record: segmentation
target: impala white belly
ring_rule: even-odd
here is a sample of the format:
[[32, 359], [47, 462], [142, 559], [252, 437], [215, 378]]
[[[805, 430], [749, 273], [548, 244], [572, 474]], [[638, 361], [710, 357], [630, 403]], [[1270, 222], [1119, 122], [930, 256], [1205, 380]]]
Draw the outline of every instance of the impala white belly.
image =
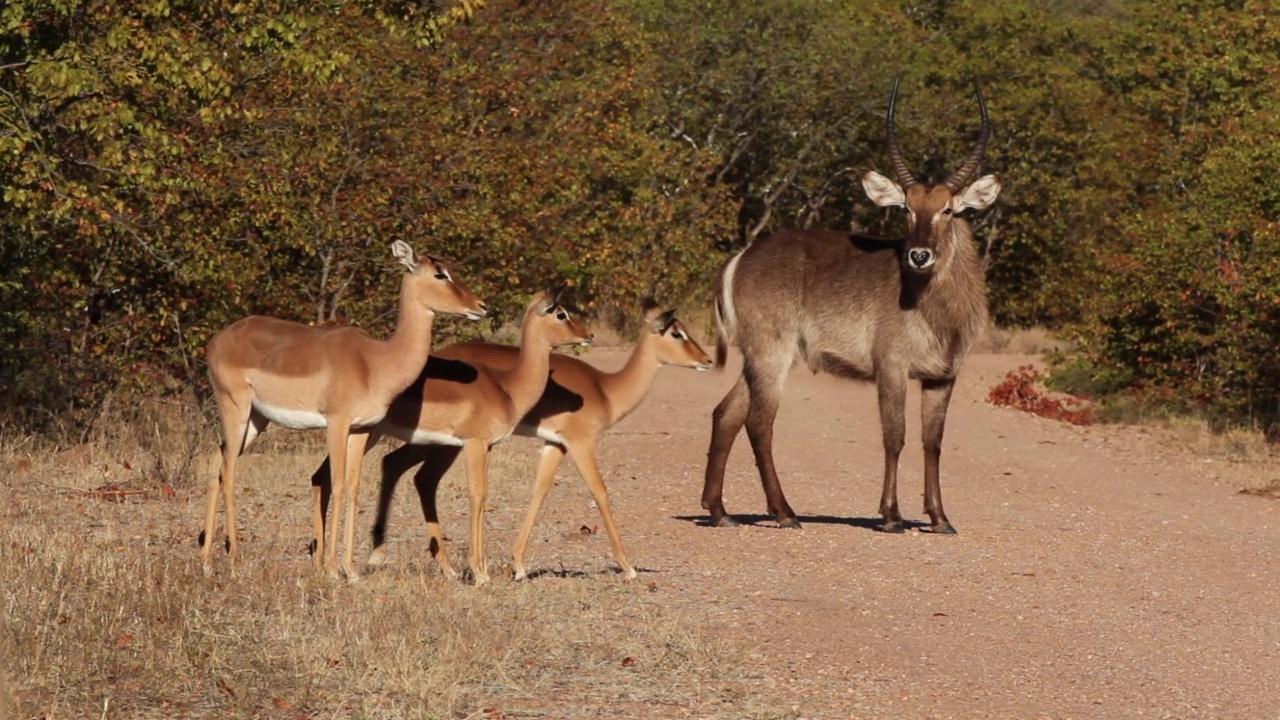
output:
[[439, 445], [460, 446], [464, 444], [463, 440], [452, 433], [414, 428], [406, 428], [389, 424], [382, 428], [385, 434], [396, 438], [413, 445]]
[[266, 418], [271, 422], [292, 429], [314, 429], [327, 427], [327, 420], [325, 416], [316, 410], [278, 407], [267, 404], [255, 398], [252, 404], [254, 410]]
[[539, 427], [521, 424], [516, 427], [515, 434], [525, 437], [534, 437], [565, 447], [569, 445], [563, 436], [551, 430]]

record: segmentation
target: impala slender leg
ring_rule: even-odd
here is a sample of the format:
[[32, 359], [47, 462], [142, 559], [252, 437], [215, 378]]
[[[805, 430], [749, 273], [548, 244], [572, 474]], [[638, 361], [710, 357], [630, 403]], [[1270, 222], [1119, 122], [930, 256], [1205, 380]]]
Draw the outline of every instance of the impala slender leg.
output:
[[780, 485], [772, 453], [774, 423], [781, 399], [783, 385], [793, 360], [789, 354], [755, 360], [748, 356], [745, 375], [750, 393], [750, 406], [747, 416], [746, 427], [767, 501], [768, 511], [774, 515], [780, 527], [798, 529], [801, 525], [786, 500]]
[[701, 506], [710, 512], [709, 525], [717, 527], [730, 527], [740, 524], [727, 513], [723, 503], [723, 486], [727, 462], [733, 443], [746, 421], [751, 397], [743, 374], [714, 410], [712, 431], [704, 482]]
[[[247, 407], [242, 411], [232, 398], [220, 392], [217, 399], [219, 413], [223, 426], [223, 441], [221, 449], [221, 460], [217, 475], [210, 475], [208, 487], [205, 523], [205, 527], [201, 540], [201, 557], [204, 574], [208, 575], [212, 573], [211, 553], [216, 527], [216, 517], [219, 497], [228, 482], [234, 482], [235, 466], [250, 425], [249, 416], [252, 410]], [[229, 536], [234, 534], [234, 528], [229, 526], [228, 531]]]
[[464, 450], [470, 499], [470, 530], [469, 567], [471, 568], [475, 584], [479, 585], [489, 582], [485, 555], [483, 534], [484, 522], [483, 514], [487, 500], [487, 476], [488, 446], [484, 439], [466, 441]]
[[437, 497], [439, 485], [442, 479], [462, 451], [462, 447], [454, 446], [434, 445], [423, 447], [420, 455], [423, 459], [422, 466], [415, 475], [414, 482], [427, 528], [429, 551], [444, 576], [451, 580], [457, 579], [458, 573], [451, 564], [445, 544], [445, 537], [441, 529], [437, 506]]
[[610, 504], [607, 487], [597, 465], [595, 443], [584, 443], [569, 447], [569, 455], [584, 478], [602, 516], [612, 547], [615, 559], [623, 571], [625, 579], [636, 579], [637, 572], [627, 558], [616, 526]]
[[330, 416], [327, 431], [327, 442], [329, 449], [331, 494], [333, 509], [332, 521], [328, 525], [324, 546], [324, 568], [326, 573], [333, 577], [338, 575], [336, 550], [338, 545], [340, 521], [346, 491], [347, 441], [349, 433], [349, 422]]
[[947, 519], [943, 507], [940, 486], [940, 457], [947, 410], [954, 385], [954, 378], [943, 381], [922, 381], [921, 402], [925, 473], [924, 511], [930, 516], [932, 532], [943, 534], [955, 534], [955, 529]]
[[[228, 551], [231, 564], [233, 568], [239, 558], [238, 525], [236, 518], [234, 491], [234, 476], [229, 476], [228, 482], [222, 485], [226, 507], [226, 519], [228, 531]], [[237, 454], [237, 459], [244, 454], [269, 423], [267, 419], [255, 411], [251, 410], [243, 441]]]
[[344, 548], [342, 562], [342, 570], [349, 582], [359, 581], [359, 573], [356, 569], [353, 561], [359, 492], [364, 456], [370, 440], [370, 433], [366, 431], [352, 432], [347, 438], [347, 464], [345, 481], [346, 491], [346, 521], [344, 531]]
[[530, 504], [513, 549], [514, 580], [523, 580], [527, 575], [524, 560], [531, 533], [541, 506], [553, 483], [556, 471], [567, 450], [559, 444], [549, 442], [543, 445], [531, 494]]
[[905, 405], [908, 379], [883, 371], [877, 378], [878, 401], [884, 448], [884, 478], [880, 510], [883, 519], [881, 530], [885, 532], [899, 533], [904, 531], [897, 498], [897, 475], [899, 460], [905, 441]]

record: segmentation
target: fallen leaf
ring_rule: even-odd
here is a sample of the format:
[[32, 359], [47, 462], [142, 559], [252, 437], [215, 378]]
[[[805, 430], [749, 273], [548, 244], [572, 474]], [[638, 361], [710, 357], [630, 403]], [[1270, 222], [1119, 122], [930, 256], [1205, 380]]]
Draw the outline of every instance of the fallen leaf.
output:
[[175, 489], [171, 485], [165, 484], [161, 488], [162, 494], [167, 497], [174, 497], [176, 493]]
[[223, 680], [220, 677], [217, 681], [217, 685], [219, 689], [231, 697], [236, 699], [237, 693], [233, 688]]
[[582, 525], [579, 530], [582, 535], [590, 535], [594, 532], [592, 528], [586, 525]]
[[649, 592], [656, 592], [658, 589], [658, 584], [654, 581], [650, 581], [645, 584]]
[[283, 710], [293, 709], [293, 704], [288, 701], [281, 698], [274, 698], [272, 701], [276, 708]]
[[935, 612], [931, 614], [934, 617], [948, 617], [947, 613], [943, 612]]
[[114, 642], [114, 647], [117, 649], [122, 649], [133, 643], [134, 635], [130, 633], [123, 633], [116, 638]]
[[630, 666], [634, 665], [635, 661], [632, 657], [625, 657], [622, 661], [622, 666]]

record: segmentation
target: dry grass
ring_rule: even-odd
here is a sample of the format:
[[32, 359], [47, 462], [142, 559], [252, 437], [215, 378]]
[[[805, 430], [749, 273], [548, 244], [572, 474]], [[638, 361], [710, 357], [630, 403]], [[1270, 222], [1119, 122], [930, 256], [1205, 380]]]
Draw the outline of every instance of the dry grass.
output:
[[1174, 444], [1189, 451], [1195, 457], [1214, 464], [1211, 476], [1237, 487], [1244, 493], [1280, 499], [1280, 457], [1274, 444], [1268, 442], [1262, 432], [1238, 428], [1216, 431], [1203, 419], [1176, 416], [1162, 418], [1151, 423], [1168, 433]]
[[1042, 327], [1022, 328], [1002, 328], [991, 324], [975, 349], [976, 352], [989, 354], [1022, 355], [1045, 355], [1053, 352], [1071, 350], [1071, 343], [1055, 336], [1053, 332]]
[[[0, 438], [0, 474], [8, 501], [0, 513], [0, 650], [17, 717], [246, 718], [785, 717], [751, 696], [752, 671], [741, 648], [725, 646], [700, 631], [702, 617], [673, 600], [657, 582], [624, 582], [611, 571], [603, 538], [592, 545], [601, 562], [584, 573], [547, 573], [530, 582], [498, 581], [480, 588], [444, 580], [427, 559], [410, 483], [405, 482], [393, 512], [394, 562], [353, 585], [312, 576], [306, 548], [310, 533], [307, 478], [324, 454], [313, 442], [277, 430], [276, 444], [247, 457], [238, 490], [243, 560], [234, 570], [219, 556], [214, 577], [202, 576], [196, 548], [209, 466], [161, 443], [97, 443], [56, 451], [19, 438]], [[495, 518], [488, 535], [491, 563], [506, 556], [527, 492], [534, 453], [526, 446], [499, 451], [493, 466]], [[465, 537], [464, 484], [456, 469], [445, 481], [441, 508], [446, 530]], [[361, 556], [366, 553], [375, 478], [363, 486]], [[466, 549], [453, 542], [452, 556], [461, 563]]]

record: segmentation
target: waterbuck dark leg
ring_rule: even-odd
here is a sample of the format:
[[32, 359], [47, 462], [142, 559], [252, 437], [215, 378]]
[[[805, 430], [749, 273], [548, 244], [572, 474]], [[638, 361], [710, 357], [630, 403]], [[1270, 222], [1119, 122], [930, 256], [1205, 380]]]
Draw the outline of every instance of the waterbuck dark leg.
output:
[[729, 392], [714, 410], [712, 433], [705, 475], [702, 507], [710, 512], [710, 526], [730, 527], [740, 524], [727, 513], [723, 504], [723, 484], [727, 460], [736, 437], [745, 423], [750, 402], [750, 397], [744, 375], [740, 377]]
[[747, 434], [751, 443], [770, 513], [774, 515], [780, 527], [797, 529], [801, 526], [784, 496], [776, 471], [772, 454], [773, 427], [781, 398], [783, 384], [790, 368], [791, 357], [784, 357], [778, 362], [767, 364], [748, 361], [744, 375], [750, 392], [750, 404], [746, 421]]
[[921, 405], [925, 476], [924, 510], [932, 521], [932, 532], [944, 534], [955, 534], [955, 529], [946, 518], [941, 498], [939, 473], [941, 448], [947, 411], [954, 384], [954, 379], [939, 381], [922, 381]]
[[885, 472], [880, 509], [883, 520], [882, 531], [896, 533], [904, 531], [897, 498], [897, 474], [900, 455], [905, 443], [905, 414], [907, 378], [884, 372], [877, 377], [878, 401], [883, 436]]

